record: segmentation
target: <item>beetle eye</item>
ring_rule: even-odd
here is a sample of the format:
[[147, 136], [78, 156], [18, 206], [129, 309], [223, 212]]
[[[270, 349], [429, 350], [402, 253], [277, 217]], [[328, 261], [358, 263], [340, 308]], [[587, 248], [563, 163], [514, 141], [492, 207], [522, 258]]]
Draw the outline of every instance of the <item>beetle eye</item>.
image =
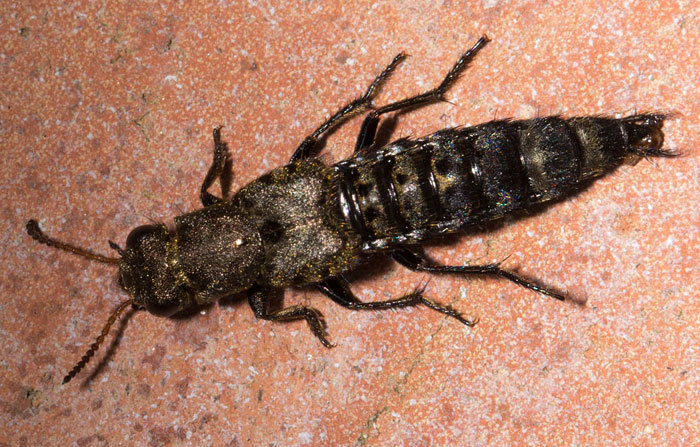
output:
[[160, 232], [161, 230], [159, 226], [155, 225], [145, 225], [134, 228], [129, 234], [126, 241], [126, 247], [127, 249], [136, 247], [143, 238], [153, 233]]
[[165, 317], [169, 317], [183, 309], [183, 306], [181, 302], [177, 301], [160, 302], [158, 301], [150, 301], [145, 303], [145, 307], [148, 312], [157, 316]]

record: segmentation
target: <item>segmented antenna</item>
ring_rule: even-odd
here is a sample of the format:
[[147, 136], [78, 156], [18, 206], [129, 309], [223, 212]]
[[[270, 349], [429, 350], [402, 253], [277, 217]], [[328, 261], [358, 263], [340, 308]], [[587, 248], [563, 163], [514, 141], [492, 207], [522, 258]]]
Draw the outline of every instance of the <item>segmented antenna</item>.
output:
[[111, 315], [102, 330], [100, 335], [96, 339], [96, 340], [90, 347], [87, 352], [83, 355], [81, 359], [64, 378], [62, 383], [66, 384], [82, 370], [93, 356], [108, 333], [111, 327], [119, 316], [129, 305], [133, 303], [133, 299], [129, 299], [119, 305], [119, 306]]
[[37, 221], [31, 218], [26, 225], [26, 229], [29, 235], [35, 240], [48, 246], [53, 247], [76, 254], [88, 259], [107, 264], [117, 264], [120, 262], [120, 258], [114, 258], [96, 254], [84, 249], [59, 241], [44, 234], [40, 228]]
[[[26, 223], [26, 229], [29, 235], [35, 240], [43, 244], [76, 254], [90, 260], [107, 264], [119, 264], [121, 259], [100, 255], [64, 242], [59, 241], [44, 234], [40, 228], [37, 220], [31, 219]], [[81, 359], [63, 379], [63, 384], [67, 383], [80, 372], [94, 355], [108, 333], [111, 327], [119, 316], [134, 300], [130, 299], [118, 305], [120, 306], [112, 313], [102, 331], [95, 341]], [[115, 244], [110, 241], [110, 246], [122, 254], [122, 250]]]

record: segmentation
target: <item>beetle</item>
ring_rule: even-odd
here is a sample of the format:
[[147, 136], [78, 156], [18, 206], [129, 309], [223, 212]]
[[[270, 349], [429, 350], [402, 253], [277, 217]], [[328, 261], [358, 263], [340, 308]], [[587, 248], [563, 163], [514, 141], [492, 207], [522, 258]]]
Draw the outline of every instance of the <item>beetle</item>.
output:
[[[331, 348], [320, 313], [310, 306], [294, 305], [276, 311], [269, 308], [271, 293], [288, 287], [311, 284], [338, 304], [353, 310], [397, 308], [422, 304], [472, 327], [477, 322], [465, 318], [456, 310], [426, 297], [422, 288], [396, 299], [363, 303], [353, 293], [342, 275], [363, 262], [370, 253], [384, 253], [411, 270], [428, 273], [499, 276], [535, 291], [563, 301], [566, 296], [501, 268], [500, 264], [451, 266], [430, 260], [418, 248], [427, 239], [498, 219], [517, 211], [564, 197], [592, 179], [611, 171], [626, 160], [675, 154], [662, 148], [664, 114], [644, 113], [621, 118], [600, 116], [568, 118], [554, 116], [523, 120], [495, 120], [472, 127], [447, 128], [418, 139], [403, 138], [380, 147], [373, 143], [381, 115], [439, 101], [489, 39], [484, 35], [460, 57], [438, 86], [427, 92], [373, 109], [373, 96], [406, 56], [400, 52], [374, 80], [362, 96], [345, 105], [302, 141], [286, 166], [279, 167], [250, 182], [227, 200], [207, 192], [223, 172], [228, 148], [222, 140], [220, 127], [213, 129], [214, 157], [200, 189], [201, 209], [175, 217], [174, 231], [161, 223], [139, 226], [129, 233], [124, 249], [110, 241], [119, 258], [100, 255], [44, 235], [35, 219], [27, 222], [26, 231], [37, 241], [93, 260], [119, 266], [119, 283], [130, 297], [113, 312], [96, 341], [63, 380], [66, 384], [87, 364], [120, 314], [130, 305], [160, 316], [170, 316], [184, 310], [206, 305], [226, 296], [245, 292], [256, 318], [278, 321], [303, 319], [323, 345]], [[317, 158], [320, 137], [352, 115], [369, 109], [361, 127], [352, 157], [329, 166]]]

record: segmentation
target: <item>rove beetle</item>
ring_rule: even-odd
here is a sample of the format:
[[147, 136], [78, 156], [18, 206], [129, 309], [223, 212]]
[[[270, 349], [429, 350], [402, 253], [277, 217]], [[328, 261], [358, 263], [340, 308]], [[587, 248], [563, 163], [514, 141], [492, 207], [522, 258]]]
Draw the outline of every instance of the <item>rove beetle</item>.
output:
[[[423, 240], [503, 217], [508, 214], [568, 195], [591, 179], [611, 171], [628, 159], [676, 155], [662, 148], [664, 114], [637, 114], [619, 119], [604, 116], [565, 118], [556, 116], [522, 120], [496, 120], [472, 127], [448, 128], [418, 139], [400, 139], [378, 148], [373, 142], [381, 115], [438, 101], [489, 39], [485, 35], [460, 57], [438, 87], [425, 93], [373, 109], [372, 98], [406, 55], [400, 52], [374, 80], [361, 97], [349, 102], [302, 141], [286, 166], [274, 169], [241, 188], [229, 201], [207, 192], [223, 171], [228, 152], [218, 127], [213, 130], [214, 158], [201, 187], [202, 209], [175, 217], [174, 232], [163, 224], [143, 225], [130, 232], [124, 249], [109, 241], [120, 257], [106, 257], [59, 241], [43, 234], [35, 219], [27, 222], [27, 231], [36, 241], [100, 262], [119, 266], [119, 283], [130, 297], [112, 313], [98, 338], [62, 382], [67, 383], [87, 364], [120, 314], [130, 305], [160, 316], [170, 316], [185, 309], [205, 305], [225, 296], [246, 292], [255, 317], [268, 320], [306, 320], [313, 334], [327, 347], [333, 346], [325, 336], [325, 326], [318, 311], [308, 306], [295, 305], [278, 310], [268, 309], [271, 292], [298, 285], [312, 284], [337, 303], [352, 310], [397, 308], [422, 304], [471, 326], [477, 323], [461, 316], [455, 309], [426, 298], [420, 288], [405, 296], [380, 302], [361, 302], [351, 291], [343, 274], [364, 261], [370, 253], [382, 252], [413, 271], [461, 275], [478, 274], [499, 276], [535, 291], [563, 301], [567, 297], [501, 268], [500, 264], [451, 266], [429, 260], [417, 247]], [[369, 109], [358, 136], [352, 158], [327, 166], [317, 157], [319, 137], [351, 115]]]

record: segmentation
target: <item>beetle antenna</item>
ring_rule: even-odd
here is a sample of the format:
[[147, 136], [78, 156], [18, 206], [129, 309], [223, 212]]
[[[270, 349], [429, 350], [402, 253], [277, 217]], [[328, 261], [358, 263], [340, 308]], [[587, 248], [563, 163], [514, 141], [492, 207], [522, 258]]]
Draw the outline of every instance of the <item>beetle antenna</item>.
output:
[[84, 249], [59, 241], [44, 234], [40, 228], [38, 222], [32, 218], [26, 225], [26, 229], [29, 235], [35, 240], [43, 244], [76, 254], [88, 259], [107, 264], [117, 264], [120, 262], [120, 258], [114, 258], [96, 254]]
[[133, 299], [129, 299], [119, 305], [119, 306], [111, 315], [102, 330], [100, 335], [96, 339], [96, 340], [90, 347], [87, 352], [83, 355], [81, 359], [64, 378], [62, 383], [66, 384], [82, 370], [93, 356], [108, 333], [111, 327], [116, 320], [127, 307], [129, 305], [133, 303]]

